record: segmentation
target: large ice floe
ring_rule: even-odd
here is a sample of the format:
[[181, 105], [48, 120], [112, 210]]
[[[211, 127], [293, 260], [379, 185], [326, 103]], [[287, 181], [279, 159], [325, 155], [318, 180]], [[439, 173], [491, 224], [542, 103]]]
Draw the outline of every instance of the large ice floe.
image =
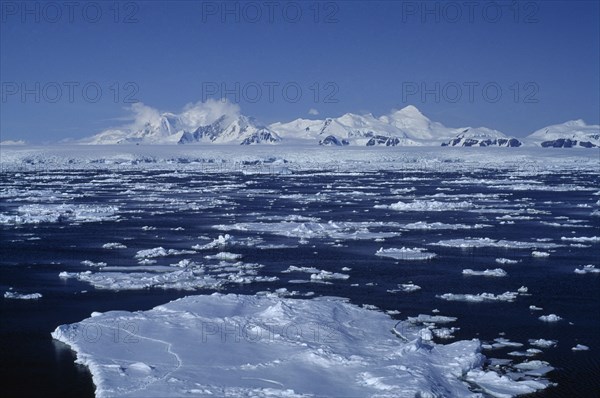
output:
[[314, 222], [283, 221], [281, 222], [261, 222], [239, 223], [228, 225], [215, 225], [213, 228], [224, 231], [229, 231], [233, 230], [266, 233], [283, 236], [302, 239], [321, 238], [327, 238], [343, 240], [361, 240], [393, 237], [399, 235], [399, 232], [372, 231], [375, 228], [384, 228], [397, 227], [399, 224], [383, 222], [338, 222], [330, 221], [322, 223]]
[[161, 397], [189, 395], [207, 397], [236, 397], [243, 396], [266, 397], [334, 396], [415, 397], [484, 397], [483, 393], [505, 398], [546, 388], [550, 383], [538, 375], [527, 375], [531, 367], [527, 363], [504, 375], [484, 368], [485, 361], [479, 340], [459, 341], [445, 345], [436, 343], [430, 330], [413, 322], [396, 322], [383, 313], [358, 307], [338, 298], [323, 297], [310, 300], [281, 298], [276, 295], [250, 296], [216, 294], [206, 296], [190, 296], [141, 312], [112, 311], [105, 313], [93, 313], [91, 317], [78, 323], [60, 326], [51, 334], [54, 338], [67, 344], [77, 353], [77, 362], [89, 368], [96, 386], [96, 396]]

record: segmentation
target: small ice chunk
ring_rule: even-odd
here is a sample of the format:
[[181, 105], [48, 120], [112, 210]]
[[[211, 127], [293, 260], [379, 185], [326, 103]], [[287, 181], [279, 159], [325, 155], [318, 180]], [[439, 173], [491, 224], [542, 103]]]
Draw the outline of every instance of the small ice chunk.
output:
[[534, 346], [543, 348], [547, 348], [556, 346], [557, 342], [556, 340], [538, 339], [531, 339], [530, 338], [529, 343]]
[[412, 292], [417, 291], [421, 289], [421, 287], [412, 283], [409, 283], [405, 284], [398, 284], [398, 289], [390, 289], [386, 291], [390, 293], [404, 292], [409, 293], [407, 292]]
[[109, 242], [111, 243], [107, 243], [102, 246], [105, 249], [123, 249], [127, 248], [127, 246], [121, 243], [117, 242]]
[[534, 305], [530, 305], [529, 308], [530, 310], [535, 311], [539, 311], [544, 309], [542, 307], [538, 307]]
[[573, 271], [577, 274], [599, 273], [600, 273], [600, 268], [596, 268], [596, 266], [594, 265], [588, 264], [590, 265], [586, 265], [581, 268], [577, 268]]
[[214, 255], [208, 255], [204, 257], [207, 259], [215, 259], [227, 261], [234, 261], [239, 259], [243, 257], [242, 256], [241, 254], [232, 253], [228, 252], [221, 252]]
[[575, 345], [577, 346], [570, 348], [574, 351], [585, 351], [589, 350], [589, 347], [585, 345], [579, 344]]
[[518, 291], [518, 292], [522, 294], [524, 294], [528, 292], [528, 288], [524, 286], [522, 286], [516, 290]]
[[557, 322], [563, 319], [563, 318], [555, 314], [551, 314], [547, 315], [543, 315], [537, 318], [540, 320], [546, 322]]
[[549, 257], [550, 255], [550, 253], [541, 251], [532, 251], [531, 255], [534, 257], [543, 258]]
[[4, 298], [9, 299], [33, 300], [36, 300], [42, 298], [42, 294], [38, 293], [24, 294], [8, 291], [4, 293]]
[[465, 275], [477, 276], [498, 277], [504, 277], [508, 275], [507, 272], [500, 268], [495, 268], [497, 269], [487, 269], [483, 271], [477, 271], [470, 269], [463, 269], [462, 274]]
[[337, 279], [340, 280], [345, 280], [349, 278], [349, 275], [340, 273], [330, 272], [325, 270], [321, 270], [320, 272], [313, 274], [312, 273], [310, 277], [312, 281], [316, 280], [318, 281], [329, 280]]
[[521, 261], [519, 260], [515, 260], [504, 258], [496, 258], [496, 260], [495, 261], [500, 264], [510, 264], [510, 265], [519, 263]]

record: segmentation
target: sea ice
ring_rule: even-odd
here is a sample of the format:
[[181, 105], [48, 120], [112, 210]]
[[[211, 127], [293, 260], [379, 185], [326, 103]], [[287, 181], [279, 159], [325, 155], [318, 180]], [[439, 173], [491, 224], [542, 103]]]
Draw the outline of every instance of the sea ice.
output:
[[507, 272], [500, 268], [495, 268], [497, 269], [487, 269], [483, 271], [477, 271], [470, 269], [463, 269], [462, 274], [465, 275], [479, 276], [500, 277], [504, 277], [508, 275]]
[[572, 350], [575, 351], [585, 351], [589, 350], [589, 347], [585, 345], [579, 344], [575, 345], [577, 346], [572, 347]]
[[496, 260], [495, 261], [500, 264], [509, 264], [511, 265], [516, 264], [520, 262], [520, 260], [515, 260], [504, 258], [496, 258]]
[[574, 272], [577, 274], [599, 273], [600, 273], [600, 268], [596, 268], [596, 266], [591, 264], [587, 265], [586, 265], [581, 268], [575, 268]]
[[547, 315], [543, 315], [537, 318], [540, 320], [546, 322], [557, 322], [563, 319], [563, 318], [555, 314], [551, 314]]
[[543, 348], [547, 348], [556, 346], [557, 342], [556, 340], [538, 339], [530, 339], [529, 342], [531, 345]]
[[476, 247], [492, 247], [509, 248], [520, 249], [543, 248], [547, 249], [561, 247], [561, 245], [552, 243], [534, 242], [526, 242], [502, 240], [496, 240], [488, 238], [465, 238], [463, 239], [458, 239], [442, 240], [435, 243], [430, 243], [430, 245], [434, 245], [448, 247], [475, 248]]
[[52, 204], [28, 204], [17, 207], [17, 215], [0, 214], [0, 225], [4, 224], [9, 225], [51, 223], [95, 222], [117, 220], [119, 208], [115, 206], [95, 205], [87, 205], [62, 204], [58, 205]]
[[360, 308], [341, 299], [324, 297], [309, 300], [280, 298], [275, 295], [247, 296], [214, 294], [209, 296], [190, 296], [141, 312], [112, 311], [103, 313], [74, 324], [60, 326], [51, 334], [54, 338], [67, 344], [77, 353], [77, 362], [89, 368], [96, 386], [96, 396], [166, 397], [193, 394], [203, 396], [334, 396], [427, 397], [441, 396], [479, 397], [463, 379], [485, 390], [501, 390], [507, 396], [534, 392], [548, 386], [544, 380], [514, 380], [483, 368], [485, 358], [480, 352], [479, 340], [459, 341], [445, 345], [433, 343], [431, 331], [407, 323], [400, 328], [407, 341], [396, 337], [399, 325], [384, 313]]
[[42, 294], [38, 293], [24, 294], [16, 292], [10, 291], [8, 291], [4, 293], [4, 298], [9, 299], [33, 300], [36, 300], [42, 298]]
[[588, 242], [595, 243], [600, 242], [600, 236], [593, 236], [591, 237], [561, 237], [562, 242], [563, 241], [573, 242], [584, 243]]
[[121, 243], [117, 242], [109, 242], [111, 243], [107, 243], [102, 246], [105, 249], [123, 249], [127, 248], [127, 246]]
[[435, 253], [426, 252], [424, 248], [409, 248], [403, 247], [399, 249], [397, 248], [387, 248], [389, 249], [380, 248], [374, 255], [385, 257], [389, 257], [398, 260], [428, 260], [437, 257]]
[[496, 295], [491, 293], [471, 294], [461, 294], [447, 293], [435, 296], [439, 298], [448, 301], [480, 302], [493, 301], [497, 301], [512, 302], [518, 297], [519, 293], [507, 291], [507, 292], [500, 294]]
[[418, 212], [427, 211], [453, 211], [473, 208], [473, 203], [465, 201], [459, 202], [444, 202], [432, 200], [415, 200], [412, 202], [404, 202], [400, 201], [389, 205], [376, 205], [375, 208], [387, 208], [398, 211], [420, 211]]

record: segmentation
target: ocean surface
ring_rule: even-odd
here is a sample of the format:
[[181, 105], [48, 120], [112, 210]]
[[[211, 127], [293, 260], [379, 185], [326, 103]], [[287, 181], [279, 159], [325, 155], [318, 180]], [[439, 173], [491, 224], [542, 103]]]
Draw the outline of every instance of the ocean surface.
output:
[[[373, 306], [382, 311], [400, 311], [390, 316], [398, 320], [438, 310], [440, 314], [456, 317], [454, 338], [442, 342], [477, 338], [486, 344], [500, 337], [524, 344], [521, 348], [510, 347], [482, 351], [489, 358], [508, 358], [517, 363], [527, 359], [508, 354], [530, 348], [529, 339], [557, 340], [557, 344], [534, 356], [556, 368], [545, 376], [556, 385], [533, 395], [539, 397], [597, 397], [600, 390], [600, 273], [577, 274], [574, 270], [590, 264], [600, 268], [600, 218], [598, 214], [600, 175], [597, 170], [537, 171], [522, 173], [515, 169], [375, 170], [356, 171], [310, 170], [276, 173], [257, 170], [218, 172], [152, 168], [127, 169], [103, 168], [101, 164], [96, 169], [11, 170], [0, 173], [0, 263], [0, 292], [41, 293], [41, 299], [0, 299], [1, 396], [94, 396], [94, 386], [88, 369], [74, 363], [75, 354], [49, 335], [59, 325], [81, 321], [95, 311], [144, 310], [190, 294], [230, 293], [251, 294], [285, 288], [300, 299], [318, 296], [341, 296], [355, 304]], [[206, 257], [224, 250], [208, 245], [227, 233], [231, 239], [226, 251], [241, 255], [244, 263], [261, 265], [242, 282], [227, 279], [192, 290], [179, 290], [175, 279], [161, 285], [151, 267], [172, 266], [185, 259], [198, 263], [219, 263]], [[439, 295], [517, 292], [523, 286], [514, 300], [473, 302], [443, 300]], [[437, 255], [431, 259], [416, 260], [399, 253], [396, 258], [375, 255], [378, 250], [405, 247]], [[311, 280], [310, 273], [299, 271], [283, 272], [291, 266], [310, 267], [350, 276], [346, 279]], [[129, 290], [128, 267], [144, 265], [139, 270], [150, 280], [148, 288]], [[499, 268], [508, 274], [502, 277], [463, 275], [464, 268], [479, 271]], [[184, 252], [145, 257], [138, 252], [160, 247]], [[537, 317], [555, 313], [564, 319], [557, 322], [543, 322]], [[410, 283], [422, 288], [413, 292], [389, 291]], [[107, 272], [123, 277], [117, 281], [101, 277]], [[578, 343], [589, 347], [589, 351], [572, 351]], [[108, 243], [121, 243], [123, 248], [102, 247]], [[84, 278], [95, 274], [96, 287]], [[496, 259], [515, 260], [502, 263]]]

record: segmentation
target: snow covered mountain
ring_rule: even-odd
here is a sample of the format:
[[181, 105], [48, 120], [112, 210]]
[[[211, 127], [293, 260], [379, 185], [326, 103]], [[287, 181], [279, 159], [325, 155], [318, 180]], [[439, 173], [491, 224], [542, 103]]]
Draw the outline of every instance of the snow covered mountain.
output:
[[461, 146], [466, 147], [477, 146], [484, 147], [488, 146], [511, 147], [518, 147], [522, 145], [522, 142], [515, 138], [507, 136], [499, 131], [483, 127], [478, 128], [467, 128], [447, 142], [442, 143], [442, 146]]
[[548, 126], [536, 131], [527, 137], [527, 139], [543, 147], [558, 147], [562, 148], [579, 147], [589, 148], [596, 147], [600, 147], [600, 125], [587, 125], [583, 120], [579, 119], [559, 124]]
[[329, 118], [321, 120], [297, 119], [288, 123], [274, 123], [268, 127], [277, 132], [284, 140], [306, 140], [317, 141], [321, 145], [358, 145], [363, 146], [384, 145], [388, 146], [405, 145], [419, 145], [411, 140], [405, 132], [385, 121], [375, 118], [372, 114], [360, 115], [348, 113], [336, 118]]
[[84, 144], [124, 144], [128, 143], [159, 144], [234, 144], [241, 145], [285, 143], [299, 145], [343, 146], [409, 146], [518, 147], [524, 145], [548, 147], [600, 147], [600, 125], [587, 125], [581, 119], [546, 127], [535, 132], [525, 139], [521, 140], [506, 135], [499, 131], [484, 127], [473, 127], [452, 128], [431, 120], [412, 105], [379, 117], [369, 114], [362, 115], [347, 113], [339, 117], [322, 119], [298, 119], [285, 123], [277, 122], [267, 126], [260, 124], [253, 118], [241, 115], [237, 106], [217, 101], [189, 105], [179, 114], [159, 112], [142, 104], [132, 107], [135, 114], [133, 123], [124, 127], [106, 130], [92, 137], [79, 141]]
[[348, 145], [371, 146], [379, 145], [390, 146], [403, 146], [440, 145], [441, 140], [449, 138], [456, 134], [456, 130], [432, 121], [425, 116], [415, 106], [409, 106], [377, 118], [371, 114], [361, 115], [347, 113], [337, 118], [329, 118], [322, 120], [297, 119], [288, 123], [275, 123], [268, 126], [285, 139], [294, 139], [317, 140], [320, 145]]
[[258, 123], [255, 119], [242, 115], [232, 115], [223, 114], [214, 121], [205, 115], [201, 115], [190, 120], [189, 115], [181, 114], [163, 113], [156, 119], [145, 122], [141, 128], [128, 127], [120, 129], [109, 129], [80, 142], [86, 144], [118, 144], [133, 143], [156, 144], [180, 144], [203, 143], [236, 144], [247, 145], [263, 143], [275, 143], [281, 140], [279, 136], [267, 127]]
[[321, 120], [297, 119], [288, 123], [275, 123], [268, 126], [282, 136], [284, 140], [294, 139], [318, 140], [320, 145], [401, 146], [492, 146], [515, 147], [521, 145], [520, 141], [512, 137], [508, 137], [499, 131], [483, 127], [475, 128], [468, 127], [462, 128], [449, 128], [438, 122], [433, 122], [412, 105], [375, 119], [372, 114], [360, 115], [348, 113], [338, 118], [332, 118]]

